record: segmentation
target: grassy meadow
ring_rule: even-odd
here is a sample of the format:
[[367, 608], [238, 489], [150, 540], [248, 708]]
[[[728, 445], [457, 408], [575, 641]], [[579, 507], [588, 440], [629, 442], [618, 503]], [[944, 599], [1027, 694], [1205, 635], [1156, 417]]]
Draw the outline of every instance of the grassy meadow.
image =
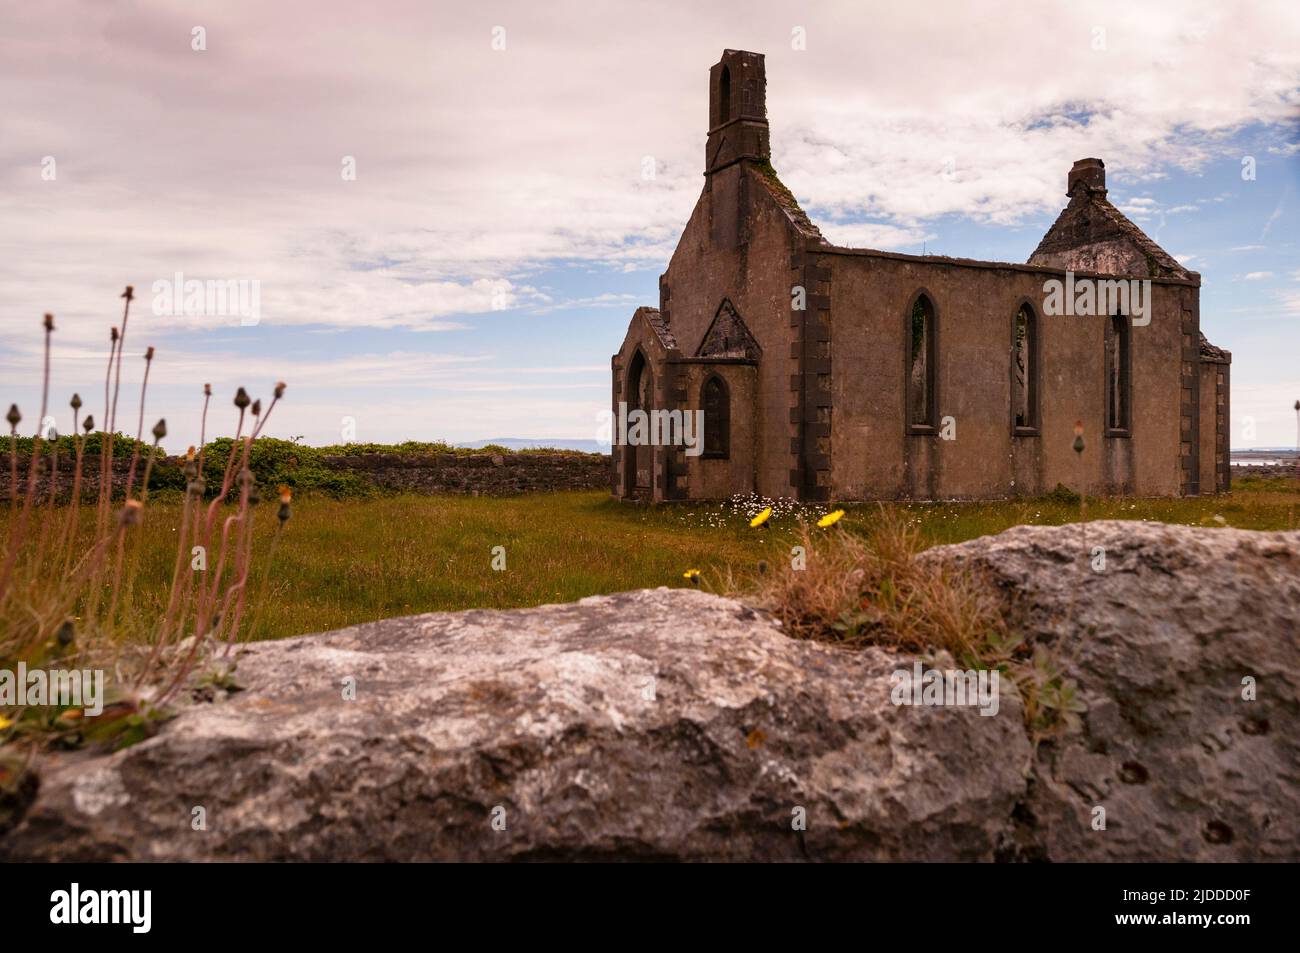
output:
[[[573, 600], [590, 595], [644, 587], [689, 585], [682, 572], [699, 568], [704, 588], [726, 588], [728, 570], [741, 578], [755, 572], [760, 560], [787, 559], [800, 519], [812, 522], [825, 510], [780, 503], [767, 528], [751, 531], [747, 522], [762, 504], [749, 500], [652, 508], [616, 503], [602, 490], [500, 498], [404, 495], [361, 499], [306, 495], [294, 499], [293, 514], [272, 554], [271, 542], [277, 523], [274, 503], [257, 506], [250, 606], [243, 628], [243, 638], [273, 638], [324, 630], [389, 616], [482, 607], [503, 608]], [[1087, 519], [1116, 518], [1257, 529], [1285, 529], [1300, 526], [1300, 488], [1295, 481], [1276, 479], [1240, 481], [1231, 495], [1178, 500], [1088, 499]], [[1064, 495], [1013, 501], [885, 504], [913, 521], [929, 544], [956, 542], [1023, 524], [1060, 524], [1079, 520], [1080, 504]], [[180, 504], [165, 498], [151, 500], [140, 527], [137, 582], [124, 599], [144, 619], [163, 612], [176, 551]], [[832, 532], [866, 530], [879, 516], [879, 504], [854, 504]], [[492, 550], [505, 547], [506, 570], [492, 569]], [[7, 535], [10, 514], [0, 509], [0, 541]]]

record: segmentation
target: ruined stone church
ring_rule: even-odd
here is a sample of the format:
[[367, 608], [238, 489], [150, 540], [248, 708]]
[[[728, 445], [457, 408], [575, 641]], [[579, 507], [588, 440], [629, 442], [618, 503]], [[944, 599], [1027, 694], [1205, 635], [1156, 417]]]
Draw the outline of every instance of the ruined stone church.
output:
[[[693, 452], [665, 440], [614, 446], [613, 493], [620, 498], [653, 501], [724, 498], [749, 493], [811, 501], [882, 499], [980, 499], [1042, 494], [1061, 484], [1097, 495], [1188, 496], [1228, 489], [1229, 354], [1210, 345], [1200, 333], [1199, 274], [1185, 269], [1108, 201], [1103, 161], [1082, 158], [1067, 172], [1067, 204], [1025, 265], [839, 247], [825, 240], [770, 165], [764, 55], [727, 49], [711, 71], [703, 189], [660, 283], [659, 307], [638, 307], [612, 363], [612, 410], [702, 411], [703, 439]], [[1141, 284], [1148, 288], [1142, 321], [1123, 308], [1091, 315], [1049, 313], [1044, 289], [1054, 280], [1065, 286]], [[1085, 450], [1073, 450], [1075, 421], [1082, 421]]]

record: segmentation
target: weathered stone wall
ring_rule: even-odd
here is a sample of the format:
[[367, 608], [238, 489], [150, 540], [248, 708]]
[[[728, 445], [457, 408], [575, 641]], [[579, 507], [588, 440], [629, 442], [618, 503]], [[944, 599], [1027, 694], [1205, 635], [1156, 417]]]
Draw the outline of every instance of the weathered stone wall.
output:
[[703, 409], [702, 393], [705, 381], [715, 374], [725, 381], [729, 390], [730, 408], [729, 446], [726, 457], [712, 458], [703, 454], [695, 457], [682, 457], [687, 473], [679, 481], [693, 498], [717, 499], [754, 491], [755, 448], [758, 438], [753, 411], [756, 401], [757, 374], [753, 365], [686, 364], [681, 369], [686, 391], [683, 402], [688, 411]]
[[324, 457], [324, 462], [332, 469], [361, 476], [382, 490], [473, 495], [508, 495], [529, 492], [608, 488], [610, 480], [610, 458], [602, 454], [554, 453], [469, 454], [375, 454]]
[[1218, 390], [1216, 382], [1220, 365], [1202, 360], [1198, 366], [1199, 384], [1198, 426], [1199, 430], [1198, 465], [1202, 493], [1214, 493], [1218, 482], [1216, 462], [1226, 454], [1227, 450], [1219, 446], [1220, 441], [1226, 439], [1226, 435], [1219, 434], [1216, 401]]
[[1246, 465], [1232, 464], [1231, 469], [1231, 475], [1233, 479], [1249, 478], [1250, 477], [1287, 478], [1300, 480], [1300, 469], [1295, 465], [1280, 464], [1276, 465]]
[[[732, 402], [733, 428], [743, 414], [752, 414], [755, 437], [753, 483], [760, 494], [773, 497], [798, 496], [798, 488], [791, 478], [798, 461], [790, 440], [795, 431], [790, 419], [793, 334], [790, 315], [791, 287], [800, 281], [790, 266], [795, 230], [785, 210], [776, 202], [755, 172], [743, 163], [711, 176], [661, 281], [661, 293], [667, 296], [661, 307], [683, 355], [695, 355], [723, 299], [728, 299], [764, 351], [757, 370], [755, 395], [748, 406]], [[734, 219], [734, 226], [720, 230], [718, 222]]]
[[[36, 499], [46, 500], [52, 482], [58, 500], [65, 501], [70, 499], [74, 479], [75, 457], [65, 454], [60, 455], [55, 470], [47, 452], [37, 476]], [[100, 491], [100, 461], [97, 455], [84, 460], [82, 471], [81, 492], [82, 500], [94, 500]], [[9, 454], [0, 454], [0, 502], [6, 503], [10, 498], [12, 481]], [[112, 484], [116, 493], [120, 494], [125, 485], [130, 469], [130, 458], [114, 458]], [[29, 474], [28, 457], [18, 458], [18, 499], [23, 499], [28, 487]], [[138, 461], [134, 480], [137, 487], [143, 478], [145, 461]], [[182, 461], [172, 458], [171, 463], [177, 467]]]
[[1230, 392], [1231, 354], [1208, 343], [1202, 333], [1200, 344], [1200, 410], [1199, 414], [1200, 490], [1201, 494], [1230, 491], [1231, 486], [1230, 425]]
[[[374, 454], [326, 456], [320, 461], [328, 470], [358, 476], [382, 491], [476, 495], [509, 495], [529, 492], [608, 488], [611, 458], [602, 454], [558, 453], [456, 454]], [[59, 500], [71, 499], [74, 460], [66, 454], [59, 459], [54, 487]], [[81, 498], [94, 500], [99, 492], [99, 461], [95, 456], [84, 461]], [[175, 473], [183, 464], [182, 458], [166, 457], [155, 462], [155, 475], [171, 470], [170, 484], [180, 486]], [[118, 458], [113, 464], [115, 494], [120, 495], [129, 471], [129, 459]], [[0, 464], [0, 503], [10, 498], [11, 473], [6, 454]], [[47, 499], [51, 470], [47, 455], [37, 481], [37, 499]], [[20, 500], [27, 487], [27, 460], [20, 457], [18, 488]], [[143, 479], [144, 462], [137, 464], [136, 485]]]
[[[752, 486], [765, 497], [799, 496], [794, 477], [799, 458], [791, 440], [798, 428], [791, 420], [791, 373], [798, 361], [790, 357], [795, 333], [790, 320], [791, 287], [802, 282], [802, 270], [790, 267], [797, 228], [757, 172], [741, 163], [710, 176], [660, 283], [661, 304], [654, 316], [666, 333], [657, 335], [647, 322], [634, 320], [612, 364], [614, 410], [626, 396], [626, 384], [636, 350], [641, 350], [655, 373], [655, 408], [694, 408], [687, 364], [694, 359], [724, 299], [728, 300], [762, 348], [763, 356], [753, 374], [752, 397], [742, 404], [733, 393], [731, 409], [734, 448], [744, 427], [753, 433], [745, 473], [734, 473], [737, 483], [725, 489], [706, 478], [699, 463], [687, 461], [679, 451], [656, 450], [655, 499], [726, 497]], [[689, 474], [681, 489], [667, 479], [677, 467]], [[614, 483], [615, 495], [625, 496], [624, 481]]]
[[[1059, 483], [1074, 487], [1083, 479], [1089, 492], [1173, 497], [1182, 493], [1180, 393], [1182, 315], [1195, 306], [1197, 288], [1187, 281], [1153, 279], [1151, 323], [1131, 331], [1131, 435], [1105, 436], [1105, 317], [1042, 315], [1044, 280], [1065, 276], [1042, 268], [847, 250], [823, 257], [832, 262], [832, 466], [835, 495], [841, 499], [901, 498], [926, 499], [1011, 497], [1046, 492]], [[924, 291], [935, 307], [937, 332], [937, 416], [954, 418], [955, 439], [908, 434], [904, 425], [908, 314], [916, 294]], [[1020, 436], [1012, 427], [1010, 357], [1014, 316], [1025, 301], [1037, 313], [1040, 433]], [[1074, 421], [1083, 420], [1086, 448], [1081, 461], [1072, 449]]]

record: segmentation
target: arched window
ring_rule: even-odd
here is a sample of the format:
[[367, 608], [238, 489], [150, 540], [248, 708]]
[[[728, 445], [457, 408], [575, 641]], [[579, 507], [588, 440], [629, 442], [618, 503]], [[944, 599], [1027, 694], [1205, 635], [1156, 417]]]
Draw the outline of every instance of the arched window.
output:
[[638, 350], [634, 357], [629, 377], [631, 382], [629, 389], [629, 409], [651, 410], [653, 406], [653, 376], [643, 354]]
[[722, 125], [728, 122], [730, 118], [731, 94], [731, 81], [729, 69], [725, 64], [721, 71], [719, 86], [719, 115], [718, 124]]
[[703, 427], [704, 431], [702, 456], [710, 458], [727, 458], [729, 454], [730, 432], [730, 406], [729, 393], [726, 383], [716, 374], [707, 379], [703, 386], [701, 396], [701, 406], [703, 410]]
[[[630, 440], [624, 449], [625, 492], [629, 497], [650, 492], [653, 485], [653, 447], [643, 440], [633, 445]], [[652, 371], [643, 353], [638, 348], [630, 363], [626, 393], [628, 414], [637, 409], [649, 413], [653, 408], [654, 383]]]
[[1038, 358], [1039, 352], [1037, 318], [1031, 306], [1027, 303], [1021, 305], [1015, 316], [1013, 328], [1011, 379], [1013, 424], [1016, 432], [1022, 434], [1036, 434], [1039, 429], [1039, 375]]
[[1118, 314], [1111, 317], [1108, 321], [1105, 338], [1106, 403], [1106, 433], [1113, 436], [1128, 436], [1131, 430], [1131, 387], [1130, 323], [1127, 316]]
[[913, 433], [931, 433], [937, 431], [936, 384], [937, 370], [936, 353], [936, 318], [933, 304], [927, 295], [922, 293], [914, 300], [907, 318], [906, 328], [908, 347], [907, 380], [906, 384], [908, 429]]

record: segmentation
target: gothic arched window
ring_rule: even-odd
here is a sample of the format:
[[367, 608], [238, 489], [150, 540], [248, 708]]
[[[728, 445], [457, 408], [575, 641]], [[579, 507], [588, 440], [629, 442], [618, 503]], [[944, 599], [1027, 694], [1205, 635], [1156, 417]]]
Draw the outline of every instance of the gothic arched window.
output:
[[729, 454], [730, 432], [730, 406], [729, 393], [726, 383], [716, 374], [707, 379], [702, 388], [701, 405], [703, 412], [703, 456], [713, 458], [727, 458]]
[[[644, 440], [635, 444], [629, 443], [624, 446], [624, 460], [625, 494], [630, 497], [645, 492], [650, 492], [653, 486], [654, 448]], [[625, 394], [628, 412], [639, 410], [648, 413], [653, 409], [654, 387], [652, 370], [639, 348], [635, 353], [630, 364]]]
[[937, 431], [937, 386], [936, 314], [933, 303], [926, 294], [922, 293], [915, 298], [907, 317], [906, 331], [908, 352], [906, 394], [908, 430], [912, 433], [931, 433]]
[[1013, 424], [1016, 432], [1022, 434], [1033, 434], [1039, 431], [1039, 350], [1037, 316], [1032, 307], [1025, 302], [1016, 313], [1013, 327], [1011, 383]]
[[1105, 336], [1106, 406], [1106, 433], [1113, 436], [1128, 436], [1131, 431], [1131, 385], [1130, 322], [1126, 315], [1118, 314], [1109, 318]]

